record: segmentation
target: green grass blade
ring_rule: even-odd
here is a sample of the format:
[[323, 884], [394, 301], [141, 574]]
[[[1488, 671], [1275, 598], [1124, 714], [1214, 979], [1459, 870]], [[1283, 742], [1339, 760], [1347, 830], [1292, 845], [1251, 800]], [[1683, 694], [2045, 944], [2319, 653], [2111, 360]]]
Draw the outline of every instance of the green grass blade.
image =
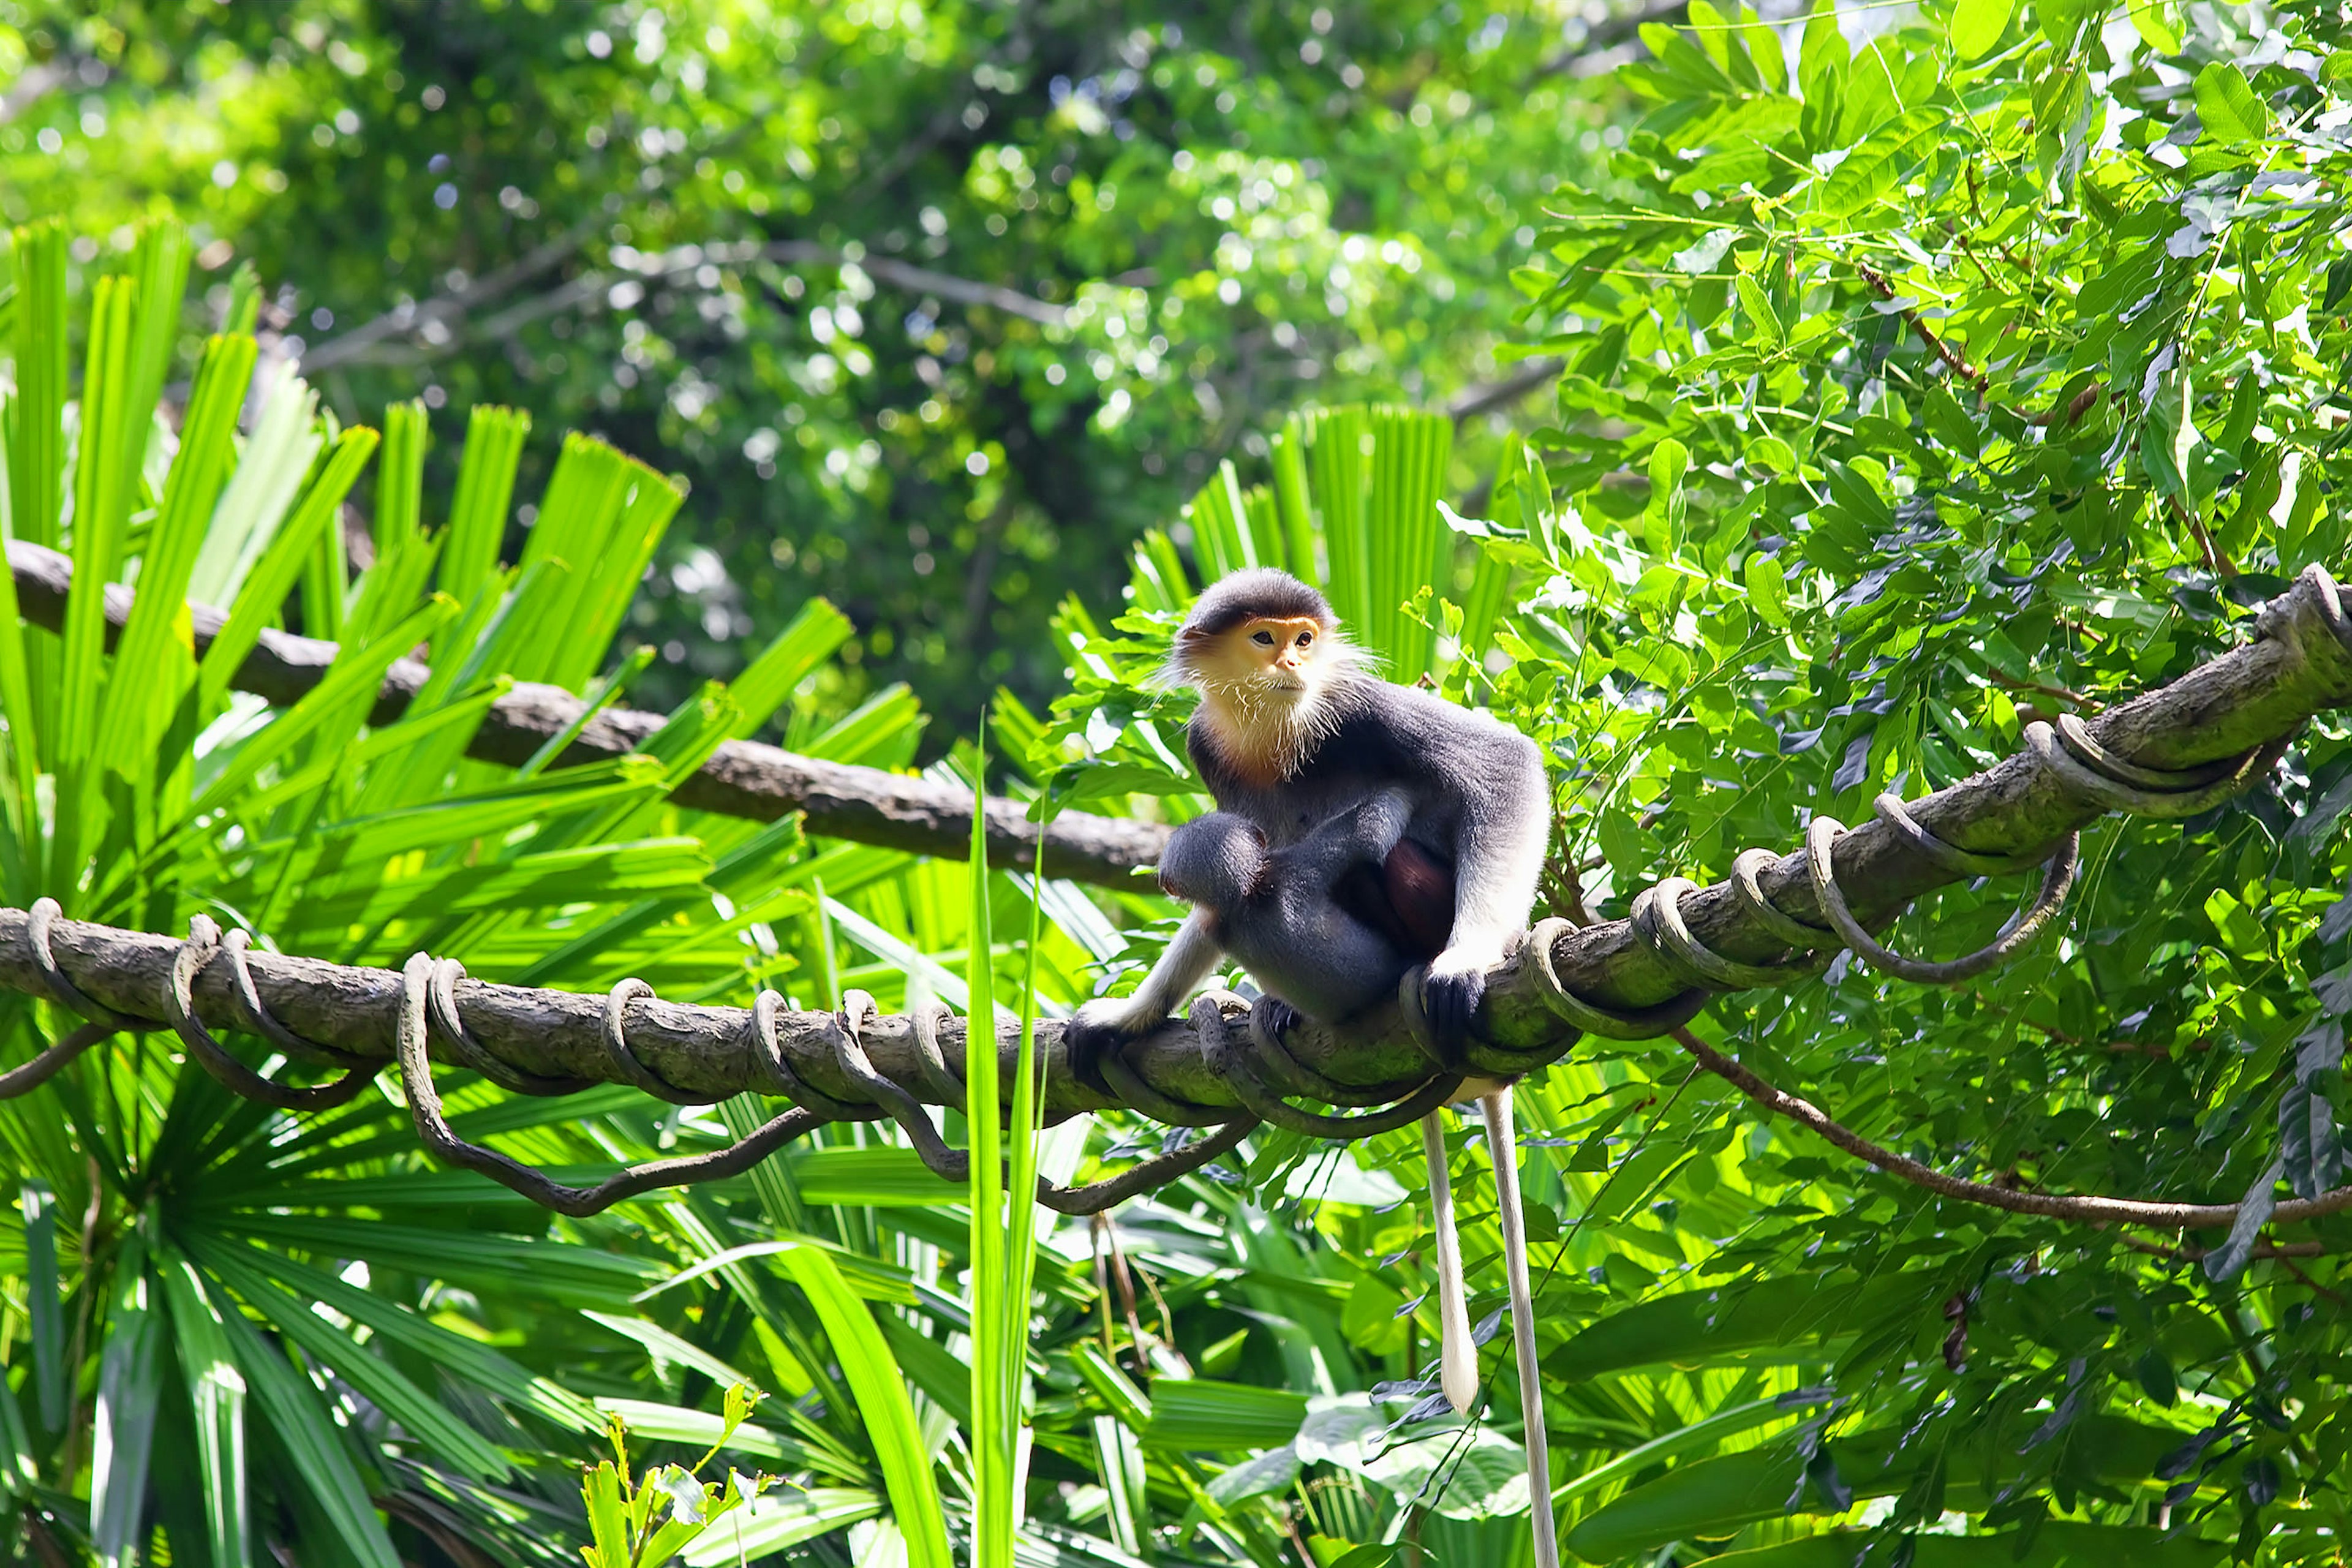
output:
[[[247, 577], [278, 535], [325, 440], [316, 422], [316, 396], [299, 378], [282, 372], [269, 391], [235, 473], [219, 500], [186, 590], [190, 599], [225, 606], [238, 597]], [[359, 433], [356, 429], [344, 433], [345, 444]]]
[[31, 1436], [25, 1424], [17, 1396], [4, 1378], [0, 1378], [0, 1496], [28, 1497], [38, 1479], [37, 1463]]
[[61, 222], [48, 219], [14, 231], [16, 289], [14, 353], [16, 392], [9, 404], [8, 478], [13, 537], [54, 548], [60, 540], [66, 456], [63, 415], [69, 393], [67, 261], [68, 235]]
[[60, 779], [59, 862], [55, 871], [69, 884], [78, 875], [73, 846], [96, 837], [93, 826], [64, 805], [79, 799], [81, 772], [93, 746], [104, 663], [104, 590], [115, 578], [117, 547], [136, 479], [135, 458], [126, 459], [121, 449], [119, 407], [125, 393], [134, 288], [128, 279], [100, 278], [94, 290], [83, 380], [71, 549], [75, 570], [62, 631], [62, 667], [51, 761]]
[[382, 457], [377, 468], [375, 505], [371, 531], [379, 565], [411, 545], [424, 529], [422, 504], [423, 465], [430, 440], [429, 422], [422, 401], [411, 400], [388, 405], [385, 410]]
[[[971, 1556], [974, 1568], [1011, 1568], [1016, 1514], [1013, 1498], [1019, 1433], [1017, 1409], [1008, 1395], [1018, 1379], [1018, 1328], [1006, 1312], [1010, 1259], [1004, 1212], [1003, 1133], [997, 1055], [990, 879], [980, 816], [985, 783], [975, 785], [974, 834], [968, 870], [966, 1106], [970, 1152], [970, 1238], [973, 1424], [968, 1436], [974, 1471], [975, 1511]], [[985, 736], [973, 757], [973, 776], [985, 781]]]
[[1193, 532], [1193, 547], [1204, 581], [1214, 581], [1238, 570], [1259, 563], [1243, 518], [1244, 503], [1235, 468], [1227, 459], [1183, 510]]
[[445, 1372], [568, 1430], [592, 1434], [601, 1431], [603, 1422], [591, 1404], [488, 1346], [436, 1324], [404, 1305], [346, 1282], [336, 1276], [273, 1253], [229, 1243], [191, 1240], [192, 1250], [218, 1275], [223, 1257], [268, 1277], [299, 1298], [316, 1301], [371, 1330], [380, 1342], [411, 1352]]
[[423, 597], [442, 541], [425, 532], [422, 518], [422, 474], [429, 431], [423, 405], [414, 402], [387, 406], [382, 457], [377, 466], [376, 510], [373, 524], [375, 562], [361, 579], [358, 599], [347, 619], [342, 640], [362, 647], [408, 615]]
[[[8, 898], [22, 907], [36, 895], [30, 879], [42, 860], [44, 834], [37, 791], [41, 760], [41, 725], [33, 675], [33, 650], [27, 644], [12, 573], [0, 573], [0, 719], [5, 720], [8, 763], [5, 817], [5, 842], [0, 847], [5, 855]], [[16, 537], [5, 507], [8, 500], [6, 486], [0, 484], [0, 539]], [[5, 468], [8, 449], [5, 445], [13, 417], [0, 420], [0, 470]]]
[[[1035, 1045], [1038, 949], [1044, 924], [1043, 900], [1032, 900], [1024, 959], [1013, 1101], [1009, 1135], [1011, 1144], [1006, 1189], [1010, 1235], [1001, 1331], [1004, 1342], [1003, 1407], [1013, 1426], [1014, 1450], [1011, 1458], [1007, 1531], [1017, 1531], [1023, 1521], [1028, 1445], [1021, 1440], [1025, 1416], [1024, 1393], [1033, 1321], [1032, 1307], [1036, 1256], [1038, 1136], [1041, 1128], [1042, 1089]], [[1032, 885], [1041, 885], [1047, 873], [1042, 843]], [[1011, 1568], [1011, 1549], [1008, 1542], [1005, 1568]]]
[[[629, 460], [605, 444], [575, 433], [565, 437], [555, 468], [541, 497], [538, 516], [528, 536], [520, 565], [527, 567], [542, 561], [563, 563], [568, 571], [559, 597], [551, 608], [551, 624], [570, 628], [581, 626], [583, 589], [592, 574], [609, 569], [610, 538], [633, 489]], [[562, 670], [573, 659], [561, 646], [563, 639], [549, 638], [531, 647], [528, 662], [519, 661], [512, 673], [520, 679], [562, 682]]]
[[[338, 659], [320, 685], [241, 744], [209, 780], [192, 809], [197, 816], [227, 804], [266, 764], [287, 754], [292, 746], [321, 731], [329, 722], [354, 706], [362, 717], [388, 667], [457, 610], [453, 601], [439, 598], [414, 612], [394, 634]], [[224, 649], [216, 641], [203, 668], [208, 679]], [[257, 638], [259, 616], [252, 631]]]
[[141, 223], [129, 273], [136, 284], [136, 308], [131, 328], [129, 359], [130, 380], [123, 411], [126, 447], [131, 462], [137, 464], [155, 432], [155, 412], [177, 346], [193, 247], [185, 227], [171, 218], [151, 218]]
[[110, 683], [96, 743], [99, 763], [131, 782], [146, 780], [155, 743], [195, 674], [194, 652], [183, 603], [208, 524], [236, 458], [234, 434], [257, 353], [252, 338], [214, 338], [199, 365], [160, 511], [139, 564], [138, 595], [115, 653], [115, 669], [132, 675]]
[[1273, 492], [1263, 485], [1248, 489], [1243, 495], [1247, 531], [1257, 563], [1264, 565], [1280, 566], [1286, 563], [1288, 554], [1281, 527], [1279, 505]]
[[66, 1356], [56, 1237], [57, 1196], [47, 1183], [30, 1178], [23, 1183], [19, 1197], [25, 1234], [26, 1279], [33, 1381], [40, 1423], [50, 1433], [62, 1432], [67, 1415]]
[[344, 543], [339, 528], [319, 532], [310, 551], [304, 556], [299, 577], [299, 601], [305, 634], [325, 640], [341, 641], [349, 586]]
[[866, 1307], [849, 1290], [831, 1256], [812, 1245], [780, 1254], [779, 1261], [809, 1299], [832, 1345], [875, 1450], [898, 1526], [906, 1544], [908, 1568], [953, 1568], [939, 1495], [914, 1410], [889, 1349]]
[[791, 696], [803, 679], [837, 651], [854, 631], [850, 620], [831, 604], [818, 597], [805, 604], [783, 631], [728, 687], [740, 716], [735, 734], [746, 737], [760, 728]]
[[458, 1469], [478, 1478], [502, 1479], [512, 1468], [500, 1451], [384, 1360], [353, 1342], [350, 1335], [314, 1312], [310, 1302], [273, 1279], [270, 1267], [278, 1260], [247, 1248], [212, 1247], [198, 1251], [209, 1272], [307, 1356], [330, 1367], [362, 1396], [406, 1428], [411, 1437]]
[[101, 1357], [91, 1454], [90, 1535], [95, 1559], [101, 1568], [123, 1568], [143, 1557], [146, 1492], [160, 1396], [163, 1327], [152, 1305], [142, 1245], [134, 1236], [116, 1261]]
[[1306, 420], [1294, 413], [1272, 440], [1273, 489], [1284, 546], [1285, 565], [1293, 574], [1311, 583], [1318, 581], [1326, 574], [1317, 559], [1307, 459], [1308, 437]]
[[604, 665], [607, 647], [620, 627], [660, 540], [685, 499], [683, 491], [671, 479], [643, 464], [628, 458], [625, 468], [634, 487], [617, 519], [605, 552], [594, 563], [582, 563], [581, 620], [566, 631], [560, 683], [575, 689]]
[[313, 1504], [333, 1529], [341, 1552], [359, 1568], [404, 1568], [339, 1428], [324, 1410], [314, 1389], [232, 1304], [222, 1301], [216, 1285], [206, 1291], [231, 1342], [255, 1404], [278, 1436]]
[[1364, 416], [1360, 407], [1319, 411], [1307, 426], [1311, 459], [1312, 500], [1320, 518], [1330, 569], [1326, 589], [1338, 616], [1360, 640], [1372, 636], [1366, 611], [1371, 598], [1367, 550], [1363, 475]]
[[439, 587], [464, 604], [469, 604], [495, 575], [524, 442], [531, 425], [528, 411], [482, 404], [472, 409], [440, 566]]
[[[215, 710], [227, 692], [231, 678], [278, 613], [321, 533], [336, 541], [341, 504], [376, 448], [379, 439], [375, 431], [360, 426], [343, 432], [330, 459], [283, 528], [278, 530], [243, 582], [226, 625], [212, 644], [201, 664], [202, 707], [206, 713]], [[191, 597], [204, 597], [192, 584]]]
[[155, 1250], [163, 1291], [189, 1396], [197, 1447], [196, 1471], [202, 1481], [209, 1555], [214, 1568], [248, 1568], [250, 1528], [245, 1440], [246, 1384], [226, 1328], [193, 1265], [166, 1244], [159, 1242]]

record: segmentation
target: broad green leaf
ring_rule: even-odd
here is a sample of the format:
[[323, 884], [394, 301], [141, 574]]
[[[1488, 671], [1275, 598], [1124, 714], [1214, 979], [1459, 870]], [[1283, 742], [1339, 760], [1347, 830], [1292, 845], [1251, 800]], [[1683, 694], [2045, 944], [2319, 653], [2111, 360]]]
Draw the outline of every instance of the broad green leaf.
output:
[[690, 1568], [732, 1568], [740, 1563], [782, 1552], [787, 1548], [829, 1535], [883, 1512], [883, 1498], [866, 1489], [820, 1488], [770, 1492], [743, 1506], [686, 1548], [682, 1560]]
[[2017, 0], [1956, 0], [1949, 26], [1949, 37], [1955, 56], [1963, 62], [1974, 61], [1993, 50], [2006, 31]]
[[2153, 0], [2148, 4], [2128, 7], [2128, 15], [2140, 37], [2158, 55], [2171, 57], [2180, 54], [2184, 41], [2182, 7], [2179, 0]]
[[[1793, 1445], [1784, 1437], [1746, 1452], [1678, 1466], [1659, 1479], [1627, 1491], [1582, 1520], [1567, 1534], [1563, 1543], [1590, 1561], [1608, 1562], [1678, 1539], [1724, 1536], [1750, 1521], [1784, 1516], [1801, 1467]], [[2099, 1415], [2086, 1418], [2073, 1444], [2083, 1463], [2105, 1481], [2126, 1487], [2151, 1479], [2159, 1458], [2184, 1439], [2184, 1433]], [[1882, 1431], [1835, 1439], [1830, 1445], [1856, 1500], [1900, 1494], [1928, 1456], [1918, 1447], [1902, 1447], [1897, 1431]], [[1974, 1512], [1990, 1501], [1995, 1490], [1981, 1487], [1973, 1466], [1955, 1466], [1947, 1483], [1947, 1507]]]
[[2242, 143], [2260, 140], [2270, 132], [2269, 110], [2237, 66], [2227, 60], [2213, 60], [2205, 65], [2195, 79], [2195, 96], [2199, 116], [2207, 135], [2223, 143]]
[[[2031, 1531], [1958, 1537], [1928, 1533], [1913, 1537], [1912, 1568], [2073, 1568], [2092, 1564], [2130, 1564], [2134, 1568], [2207, 1568], [2228, 1555], [2228, 1542], [2168, 1535], [2154, 1530], [2049, 1520]], [[1726, 1553], [1708, 1560], [1726, 1568], [1848, 1568], [1869, 1537], [1863, 1531], [1831, 1531], [1773, 1546]]]
[[1265, 1388], [1205, 1379], [1160, 1381], [1152, 1387], [1151, 1417], [1142, 1435], [1148, 1447], [1182, 1451], [1267, 1447], [1286, 1444], [1297, 1431], [1307, 1408], [1307, 1396], [1283, 1389]]
[[1879, 1275], [1865, 1284], [1835, 1285], [1805, 1279], [1771, 1279], [1669, 1293], [1617, 1310], [1580, 1330], [1543, 1358], [1546, 1371], [1571, 1382], [1664, 1363], [1689, 1365], [1763, 1355], [1791, 1361], [1819, 1357], [1822, 1344], [1863, 1331], [1890, 1313], [1925, 1306], [1943, 1293], [1937, 1281], [1895, 1275]]
[[1849, 151], [1819, 190], [1815, 205], [1827, 217], [1855, 215], [1889, 191], [1919, 157], [1930, 151], [1946, 126], [1946, 115], [1939, 110], [1915, 109], [1884, 126]]

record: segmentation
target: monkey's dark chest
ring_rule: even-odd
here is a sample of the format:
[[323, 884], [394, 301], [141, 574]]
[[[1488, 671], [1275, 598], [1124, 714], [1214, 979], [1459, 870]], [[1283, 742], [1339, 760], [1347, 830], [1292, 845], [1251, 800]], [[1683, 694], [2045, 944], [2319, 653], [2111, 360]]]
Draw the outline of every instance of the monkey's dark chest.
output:
[[[1432, 960], [1448, 947], [1457, 908], [1453, 858], [1418, 837], [1434, 825], [1418, 819], [1381, 864], [1367, 862], [1343, 874], [1332, 888], [1332, 900], [1351, 917], [1381, 934], [1399, 952], [1417, 963]], [[1311, 768], [1272, 790], [1235, 784], [1218, 791], [1220, 806], [1254, 821], [1276, 847], [1298, 842], [1330, 818], [1353, 808], [1373, 792], [1401, 781], [1354, 768]]]

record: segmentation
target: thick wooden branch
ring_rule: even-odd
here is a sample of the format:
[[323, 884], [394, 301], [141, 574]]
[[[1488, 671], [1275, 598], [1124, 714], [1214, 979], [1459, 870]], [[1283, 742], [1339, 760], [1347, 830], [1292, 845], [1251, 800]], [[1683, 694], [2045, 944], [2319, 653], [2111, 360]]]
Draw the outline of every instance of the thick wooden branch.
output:
[[[763, 822], [803, 812], [808, 833], [955, 859], [968, 858], [971, 800], [961, 789], [874, 769], [803, 757], [755, 741], [730, 741], [671, 796], [688, 807]], [[1137, 870], [1155, 865], [1168, 830], [1157, 825], [1066, 812], [1042, 832], [1050, 875], [1108, 886], [1131, 886]], [[519, 766], [576, 721], [584, 704], [557, 686], [520, 682], [493, 704], [467, 744], [468, 756]], [[298, 700], [322, 680], [340, 650], [336, 643], [268, 629], [233, 679], [234, 687], [281, 706]], [[10, 540], [6, 547], [21, 612], [32, 624], [60, 629], [73, 571], [69, 557], [37, 545]], [[627, 753], [663, 724], [662, 715], [609, 708], [592, 720], [560, 761], [575, 764]], [[1041, 834], [1020, 802], [992, 796], [986, 809], [991, 864], [1023, 869], [1034, 864]], [[404, 658], [392, 665], [378, 693], [372, 721], [387, 724], [404, 712], [431, 672], [418, 660]], [[191, 603], [196, 649], [206, 650], [227, 621], [225, 612]], [[107, 589], [109, 645], [128, 621], [133, 591], [119, 584]]]
[[[2180, 769], [2240, 754], [2289, 735], [2315, 713], [2352, 703], [2352, 665], [2338, 603], [2332, 628], [2316, 584], [2308, 579], [2263, 611], [2259, 638], [2100, 717], [2091, 730], [2107, 750], [2141, 766]], [[2028, 752], [1912, 804], [1913, 817], [1949, 843], [1984, 854], [2037, 851], [2101, 814]], [[470, 1030], [496, 1056], [530, 1074], [628, 1082], [604, 1049], [602, 997], [463, 981], [457, 998]], [[255, 952], [250, 961], [261, 1001], [300, 1036], [370, 1058], [391, 1059], [400, 979], [394, 973]], [[754, 1043], [747, 1011], [652, 1002], [631, 1007], [628, 1039], [636, 1057], [671, 1084], [718, 1098], [755, 1087]], [[97, 1002], [128, 1015], [159, 1018], [177, 940], [68, 921], [58, 922], [53, 949], [66, 974]], [[1666, 1001], [1683, 987], [1674, 970], [1620, 920], [1564, 933], [1550, 947], [1551, 970], [1570, 991], [1601, 1006], [1630, 1010]], [[1956, 879], [1875, 821], [1837, 840], [1832, 862], [1858, 918], [1875, 925], [1920, 895]], [[1300, 1061], [1341, 1082], [1372, 1084], [1424, 1074], [1427, 1063], [1393, 1006], [1339, 1027], [1308, 1023], [1288, 1041]], [[1562, 1050], [1571, 1035], [1549, 1003], [1536, 955], [1524, 950], [1492, 973], [1484, 1024], [1496, 1045], [1517, 1050]], [[1209, 1069], [1192, 1027], [1171, 1020], [1129, 1048], [1125, 1058], [1159, 1094], [1210, 1106], [1235, 1105], [1234, 1092]], [[1685, 897], [1683, 913], [1697, 939], [1727, 957], [1760, 964], [1781, 955], [1779, 942], [1721, 884]], [[861, 1099], [835, 1065], [829, 1014], [784, 1014], [778, 1037], [799, 1075], [820, 1093]], [[909, 1019], [887, 1016], [866, 1027], [864, 1040], [877, 1068], [919, 1098], [931, 1100]], [[1067, 1072], [1059, 1022], [1039, 1024], [1051, 1114], [1060, 1116], [1112, 1103]], [[0, 988], [41, 994], [23, 910], [0, 910]], [[1782, 910], [1802, 921], [1818, 917], [1801, 856], [1787, 856], [1761, 875], [1762, 887]], [[194, 991], [197, 1015], [220, 1029], [239, 1026], [224, 963], [202, 973]], [[964, 1023], [949, 1020], [939, 1037], [950, 1071], [962, 1071]], [[995, 1031], [998, 1057], [1008, 1073], [1016, 1042], [1008, 1026]]]

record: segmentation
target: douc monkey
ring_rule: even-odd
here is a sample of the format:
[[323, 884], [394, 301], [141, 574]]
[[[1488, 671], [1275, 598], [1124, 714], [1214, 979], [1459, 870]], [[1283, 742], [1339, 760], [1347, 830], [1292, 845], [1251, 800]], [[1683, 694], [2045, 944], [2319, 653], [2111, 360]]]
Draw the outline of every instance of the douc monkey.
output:
[[[1234, 952], [1269, 993], [1301, 992], [1301, 970], [1338, 979], [1361, 958], [1357, 933], [1377, 931], [1402, 953], [1429, 960], [1422, 1007], [1442, 1047], [1459, 1047], [1483, 1002], [1486, 971], [1505, 957], [1507, 942], [1525, 927], [1538, 885], [1551, 811], [1540, 752], [1529, 740], [1494, 720], [1371, 675], [1319, 592], [1280, 571], [1255, 568], [1226, 576], [1202, 595], [1174, 639], [1165, 676], [1202, 693], [1186, 738], [1192, 763], [1223, 814], [1248, 821], [1276, 855], [1370, 803], [1392, 800], [1404, 826], [1375, 873], [1368, 858], [1326, 887], [1349, 916], [1345, 942], [1320, 952], [1295, 943], [1261, 973], [1248, 953]], [[1088, 1074], [1094, 1053], [1155, 1027], [1212, 970], [1223, 947], [1216, 909], [1198, 901], [1166, 951], [1129, 998], [1087, 1003], [1064, 1035], [1075, 1068]], [[1526, 1407], [1531, 1479], [1538, 1498], [1548, 1483], [1508, 1085], [1486, 1079], [1473, 1089], [1483, 1103], [1505, 1215], [1507, 1264]], [[1442, 1386], [1455, 1410], [1467, 1413], [1478, 1390], [1441, 1130], [1434, 1112], [1424, 1123], [1439, 1268]], [[1538, 1563], [1557, 1563], [1549, 1507], [1535, 1508]]]
[[[1403, 863], [1442, 874], [1453, 884], [1450, 917], [1424, 989], [1424, 1011], [1442, 1043], [1462, 1042], [1484, 998], [1486, 972], [1504, 959], [1507, 942], [1524, 927], [1538, 888], [1551, 813], [1541, 756], [1532, 742], [1496, 721], [1370, 674], [1319, 592], [1282, 572], [1256, 568], [1230, 575], [1203, 592], [1174, 639], [1166, 675], [1202, 692], [1186, 740], [1192, 761], [1222, 810], [1250, 820], [1278, 850], [1384, 791], [1400, 790], [1410, 806], [1405, 829], [1386, 877], [1398, 879]], [[1087, 1004], [1073, 1030], [1078, 1052], [1153, 1028], [1210, 973], [1220, 952], [1206, 917], [1195, 910], [1132, 996]], [[1342, 893], [1375, 930], [1402, 931], [1405, 917], [1374, 878]]]

